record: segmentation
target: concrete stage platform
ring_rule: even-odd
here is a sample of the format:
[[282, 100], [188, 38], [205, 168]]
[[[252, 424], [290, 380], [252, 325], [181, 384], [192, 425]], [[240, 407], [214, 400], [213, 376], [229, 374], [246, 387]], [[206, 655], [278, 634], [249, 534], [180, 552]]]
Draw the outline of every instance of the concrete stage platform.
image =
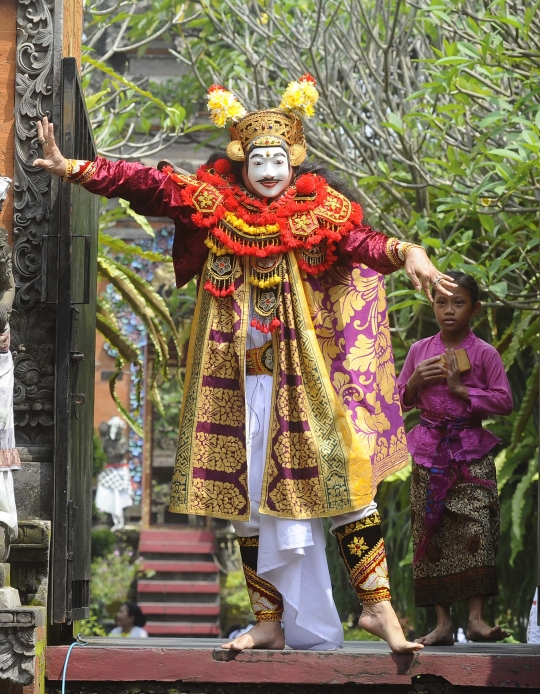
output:
[[[68, 682], [165, 682], [243, 684], [318, 685], [410, 685], [417, 676], [439, 676], [454, 686], [520, 689], [540, 689], [540, 645], [472, 644], [426, 648], [417, 655], [394, 655], [383, 642], [347, 642], [343, 650], [330, 652], [302, 651], [246, 651], [233, 657], [218, 647], [223, 642], [216, 639], [188, 639], [156, 638], [138, 640], [91, 638], [88, 645], [74, 648], [70, 658], [67, 676]], [[68, 646], [47, 647], [46, 656], [46, 678], [51, 682], [60, 680]]]

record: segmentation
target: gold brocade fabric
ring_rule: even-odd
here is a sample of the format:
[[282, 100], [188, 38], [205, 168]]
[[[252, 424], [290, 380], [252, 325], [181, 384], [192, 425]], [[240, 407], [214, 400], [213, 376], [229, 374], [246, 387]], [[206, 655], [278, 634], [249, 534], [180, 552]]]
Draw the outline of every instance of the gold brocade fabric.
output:
[[[268, 444], [260, 510], [264, 514], [296, 519], [331, 516], [364, 507], [372, 500], [377, 480], [407, 464], [407, 453], [392, 364], [379, 343], [370, 349], [363, 342], [358, 349], [348, 337], [352, 352], [332, 357], [332, 347], [325, 343], [320, 329], [314, 326], [320, 319], [305, 297], [313, 292], [303, 282], [293, 251], [285, 255], [283, 289], [277, 312], [282, 327], [273, 334], [274, 360], [274, 384]], [[248, 260], [238, 263], [234, 278], [234, 290], [231, 296], [217, 298], [200, 288], [193, 325], [181, 416], [178, 450], [172, 484], [170, 511], [247, 521], [250, 516], [248, 493], [245, 430], [246, 415], [244, 382], [249, 305]], [[369, 279], [361, 310], [340, 311], [338, 318], [357, 335], [362, 333], [358, 319], [365, 321], [384, 299], [379, 294], [379, 287]], [[348, 384], [357, 388], [351, 403], [343, 373], [334, 372], [334, 365], [342, 367], [348, 358], [356, 372]], [[381, 340], [390, 339], [381, 325], [376, 325]], [[361, 398], [357, 380], [367, 383]], [[359, 407], [366, 409], [362, 418], [356, 411]]]
[[355, 432], [362, 446], [371, 457], [373, 475], [372, 480], [373, 497], [380, 481], [409, 464], [405, 430], [403, 425], [399, 395], [397, 391], [384, 281], [381, 275], [363, 265], [353, 267], [333, 266], [319, 278], [303, 277], [303, 286], [318, 341], [334, 390], [349, 412]]

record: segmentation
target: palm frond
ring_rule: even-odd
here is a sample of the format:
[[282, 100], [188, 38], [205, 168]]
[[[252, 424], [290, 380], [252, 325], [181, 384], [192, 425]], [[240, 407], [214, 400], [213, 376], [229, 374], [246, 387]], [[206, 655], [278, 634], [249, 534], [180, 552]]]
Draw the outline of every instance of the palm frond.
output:
[[134, 432], [141, 437], [144, 435], [142, 427], [140, 425], [126, 408], [119, 398], [116, 391], [116, 384], [119, 376], [122, 371], [124, 364], [123, 359], [117, 359], [117, 367], [115, 373], [110, 376], [109, 383], [109, 387], [111, 395], [118, 409]]
[[514, 362], [518, 353], [520, 353], [523, 348], [522, 339], [525, 332], [526, 332], [533, 317], [533, 312], [529, 312], [524, 315], [518, 313], [513, 326], [513, 335], [510, 343], [508, 347], [501, 356], [506, 370], [510, 368]]
[[151, 307], [146, 300], [147, 294], [143, 298], [120, 264], [102, 256], [98, 256], [98, 273], [105, 278], [113, 285], [142, 321], [146, 329], [156, 351], [156, 364], [167, 363], [169, 355], [167, 341]]
[[145, 216], [137, 213], [132, 209], [129, 202], [125, 200], [119, 198], [119, 203], [122, 208], [126, 213], [128, 215], [134, 219], [149, 236], [155, 237], [155, 233], [152, 227]]
[[[156, 391], [154, 387], [157, 376], [160, 371], [167, 377], [168, 369], [169, 354], [167, 341], [160, 324], [152, 307], [145, 299], [151, 295], [147, 291], [144, 298], [120, 265], [114, 261], [99, 255], [98, 260], [98, 274], [108, 280], [117, 290], [144, 324], [149, 339], [155, 350], [155, 362], [153, 371], [149, 378], [147, 385], [151, 399], [156, 397]], [[154, 305], [159, 304], [154, 298]], [[168, 320], [172, 322], [169, 315]], [[152, 289], [153, 293], [157, 295]]]
[[510, 450], [509, 448], [503, 449], [496, 459], [497, 482], [499, 494], [501, 494], [505, 486], [512, 478], [519, 465], [530, 456], [532, 447], [534, 449], [534, 442], [531, 437], [527, 437], [518, 444], [514, 450]]
[[151, 284], [141, 277], [131, 269], [113, 261], [110, 262], [114, 262], [117, 268], [126, 275], [133, 285], [140, 293], [146, 302], [162, 319], [169, 329], [177, 350], [180, 350], [179, 336], [175, 325], [170, 315], [167, 305], [163, 299], [154, 289]]
[[524, 396], [516, 419], [513, 427], [512, 434], [511, 447], [515, 447], [524, 431], [534, 410], [536, 404], [538, 400], [539, 390], [539, 365], [537, 362], [527, 380], [527, 384], [526, 391]]
[[170, 263], [172, 262], [172, 257], [167, 255], [161, 254], [154, 251], [146, 251], [136, 244], [129, 244], [119, 238], [113, 237], [103, 232], [99, 233], [98, 241], [105, 246], [124, 255], [138, 257], [151, 262]]
[[526, 525], [523, 521], [527, 515], [532, 502], [533, 487], [532, 482], [538, 478], [537, 459], [535, 456], [529, 460], [527, 472], [517, 485], [512, 500], [512, 532], [510, 564], [513, 565], [515, 559], [518, 554], [523, 548], [523, 542], [525, 533]]
[[102, 313], [103, 309], [98, 304], [96, 318], [96, 328], [111, 345], [112, 347], [116, 349], [124, 361], [142, 367], [142, 356], [139, 348], [121, 333], [113, 317]]

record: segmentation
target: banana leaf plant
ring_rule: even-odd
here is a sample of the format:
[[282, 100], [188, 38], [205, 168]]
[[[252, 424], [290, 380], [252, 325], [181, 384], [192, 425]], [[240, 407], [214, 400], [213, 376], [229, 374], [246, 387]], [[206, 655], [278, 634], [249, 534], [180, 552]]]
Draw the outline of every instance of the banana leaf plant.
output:
[[[127, 216], [134, 218], [147, 232], [153, 235], [153, 231], [147, 220], [133, 212], [126, 201], [120, 201], [120, 206], [112, 209], [103, 209], [100, 218], [98, 261], [98, 277], [112, 285], [123, 301], [140, 320], [155, 354], [151, 373], [146, 374], [145, 384], [150, 399], [161, 413], [162, 409], [158, 386], [159, 378], [171, 378], [169, 366], [169, 344], [171, 340], [177, 352], [181, 353], [181, 339], [166, 302], [149, 282], [131, 268], [129, 263], [135, 258], [154, 262], [171, 263], [173, 258], [161, 253], [145, 250], [139, 246], [108, 235], [105, 231], [114, 223]], [[116, 392], [117, 381], [125, 365], [129, 363], [135, 372], [136, 400], [140, 402], [143, 379], [144, 357], [142, 349], [124, 334], [112, 303], [104, 295], [98, 295], [96, 321], [96, 327], [116, 353], [116, 369], [110, 379], [110, 392], [120, 412], [135, 432], [142, 436], [141, 426], [120, 400]]]

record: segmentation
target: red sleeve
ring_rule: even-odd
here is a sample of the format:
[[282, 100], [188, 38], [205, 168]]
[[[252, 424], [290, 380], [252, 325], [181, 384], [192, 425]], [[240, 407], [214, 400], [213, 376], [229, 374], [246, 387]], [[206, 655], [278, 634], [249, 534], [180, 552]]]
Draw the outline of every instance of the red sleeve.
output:
[[172, 180], [170, 176], [151, 167], [147, 167], [135, 162], [128, 162], [121, 160], [114, 162], [98, 156], [94, 162], [92, 177], [82, 185], [90, 192], [110, 198], [119, 197], [128, 201], [135, 212], [149, 216], [189, 219], [194, 210], [184, 204], [181, 197], [182, 186]]
[[137, 163], [120, 160], [115, 162], [98, 157], [91, 165], [92, 169], [91, 177], [82, 184], [89, 192], [110, 198], [119, 197], [128, 201], [135, 212], [148, 216], [172, 218], [175, 224], [175, 234], [172, 254], [177, 286], [181, 287], [200, 272], [208, 254], [208, 250], [204, 243], [208, 233], [206, 229], [199, 228], [192, 220], [192, 216], [195, 211], [191, 206], [185, 204], [181, 194], [184, 187], [181, 182], [174, 181], [169, 175], [154, 168]]
[[346, 236], [341, 239], [338, 249], [339, 257], [339, 261], [346, 264], [353, 263], [361, 263], [384, 275], [390, 274], [399, 268], [392, 263], [387, 252], [387, 246], [389, 239], [385, 234], [376, 231], [368, 225], [360, 225], [349, 232]]

